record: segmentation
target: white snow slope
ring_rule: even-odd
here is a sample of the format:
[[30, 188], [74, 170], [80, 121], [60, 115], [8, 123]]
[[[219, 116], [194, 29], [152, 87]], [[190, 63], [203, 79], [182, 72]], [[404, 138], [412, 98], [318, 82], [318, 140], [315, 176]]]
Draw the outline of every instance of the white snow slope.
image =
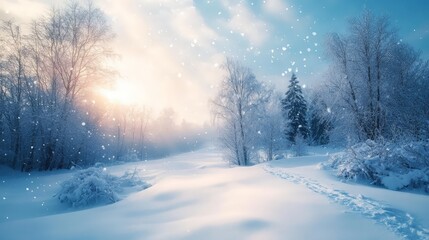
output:
[[149, 189], [125, 195], [123, 200], [110, 205], [87, 209], [75, 210], [59, 203], [54, 196], [59, 187], [59, 183], [70, 177], [72, 173], [66, 171], [46, 173], [18, 174], [0, 168], [0, 239], [219, 239], [429, 239], [429, 196], [404, 192], [399, 192], [357, 184], [339, 182], [330, 172], [318, 169], [318, 163], [327, 159], [326, 154], [284, 159], [249, 167], [232, 167], [222, 161], [221, 152], [212, 147], [201, 150], [158, 160], [108, 167], [107, 171], [118, 176], [128, 170], [139, 169], [142, 177], [152, 185]]

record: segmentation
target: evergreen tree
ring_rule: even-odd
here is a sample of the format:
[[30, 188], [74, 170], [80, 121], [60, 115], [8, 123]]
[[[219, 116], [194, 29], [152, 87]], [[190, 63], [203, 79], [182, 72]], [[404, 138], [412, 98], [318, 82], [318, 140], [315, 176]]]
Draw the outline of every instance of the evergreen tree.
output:
[[330, 131], [332, 127], [329, 121], [323, 118], [318, 112], [314, 111], [312, 111], [310, 115], [310, 124], [309, 124], [311, 139], [312, 143], [316, 145], [323, 145], [329, 143], [329, 131]]
[[302, 89], [296, 76], [295, 73], [293, 73], [284, 99], [282, 99], [282, 107], [283, 115], [286, 121], [286, 126], [284, 132], [290, 142], [295, 143], [295, 140], [298, 135], [302, 136], [305, 140], [309, 135], [308, 126], [306, 118], [307, 108], [307, 104], [304, 98], [302, 93]]
[[315, 145], [323, 145], [329, 143], [329, 134], [332, 129], [332, 125], [331, 118], [330, 109], [326, 103], [323, 99], [322, 92], [318, 90], [310, 94], [307, 114], [309, 118], [308, 119], [309, 127], [308, 125], [309, 131], [309, 138], [311, 143]]

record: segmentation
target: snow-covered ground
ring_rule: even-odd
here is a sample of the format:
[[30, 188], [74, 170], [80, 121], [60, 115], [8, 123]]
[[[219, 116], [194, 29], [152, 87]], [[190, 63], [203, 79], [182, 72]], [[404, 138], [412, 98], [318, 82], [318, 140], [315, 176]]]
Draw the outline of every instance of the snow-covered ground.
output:
[[129, 170], [138, 169], [140, 176], [153, 186], [145, 190], [124, 195], [124, 199], [113, 204], [93, 208], [76, 210], [59, 203], [55, 196], [61, 182], [71, 177], [72, 172], [62, 171], [46, 173], [17, 174], [0, 168], [0, 239], [402, 239], [429, 239], [429, 196], [404, 192], [397, 192], [365, 185], [340, 182], [331, 172], [319, 169], [318, 164], [328, 158], [323, 149], [318, 149], [312, 156], [289, 158], [249, 167], [232, 167], [222, 161], [221, 152], [214, 148], [206, 148], [196, 152], [183, 154], [163, 159], [108, 167], [107, 171], [118, 176]]

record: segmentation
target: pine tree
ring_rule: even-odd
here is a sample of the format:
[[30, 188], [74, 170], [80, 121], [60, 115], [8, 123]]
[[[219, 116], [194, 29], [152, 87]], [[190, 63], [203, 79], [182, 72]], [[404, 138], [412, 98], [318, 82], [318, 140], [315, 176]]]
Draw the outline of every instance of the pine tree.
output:
[[286, 126], [284, 132], [290, 142], [295, 143], [295, 139], [299, 135], [305, 139], [309, 136], [308, 126], [306, 117], [307, 109], [307, 105], [306, 101], [303, 96], [302, 89], [296, 76], [295, 73], [293, 73], [284, 99], [282, 99], [282, 109], [283, 115], [286, 121]]
[[308, 110], [307, 114], [308, 118], [309, 138], [311, 143], [315, 145], [323, 145], [329, 143], [330, 140], [329, 137], [330, 132], [333, 128], [331, 120], [331, 111], [322, 96], [323, 94], [320, 89], [313, 91], [310, 95], [308, 105]]
[[315, 111], [311, 111], [310, 116], [309, 125], [310, 135], [311, 142], [316, 145], [323, 145], [329, 143], [329, 132], [332, 128], [331, 123], [320, 115], [320, 113], [314, 110]]

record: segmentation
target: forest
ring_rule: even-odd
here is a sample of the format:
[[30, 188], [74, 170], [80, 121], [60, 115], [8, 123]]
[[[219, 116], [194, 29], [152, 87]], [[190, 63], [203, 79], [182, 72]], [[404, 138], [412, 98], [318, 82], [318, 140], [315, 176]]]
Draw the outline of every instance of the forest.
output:
[[109, 59], [115, 57], [114, 49], [111, 49], [110, 44], [115, 35], [112, 30], [104, 13], [90, 2], [86, 4], [71, 2], [63, 8], [54, 8], [46, 15], [34, 20], [29, 27], [16, 25], [12, 20], [5, 20], [1, 22], [0, 57], [0, 163], [21, 171], [48, 170], [76, 167], [86, 167], [99, 162], [127, 161], [165, 156], [174, 152], [195, 149], [207, 138], [207, 126], [200, 127], [185, 121], [177, 122], [174, 109], [166, 109], [157, 115], [151, 113], [151, 109], [144, 106], [126, 106], [108, 101], [102, 94], [101, 88], [114, 84], [112, 78], [115, 74], [108, 64]]
[[258, 81], [249, 68], [242, 66], [239, 62], [228, 59], [224, 65], [226, 76], [221, 85], [218, 96], [214, 102], [214, 113], [222, 122], [221, 140], [229, 154], [229, 159], [239, 165], [247, 165], [258, 160], [258, 151], [262, 149], [267, 153], [267, 160], [272, 160], [272, 152], [287, 146], [294, 148], [300, 153], [305, 145], [333, 144], [337, 143], [348, 146], [368, 140], [379, 142], [393, 141], [394, 142], [427, 141], [429, 132], [429, 106], [426, 100], [429, 96], [429, 62], [420, 57], [420, 53], [407, 44], [399, 41], [400, 37], [396, 33], [386, 17], [379, 17], [368, 11], [350, 20], [348, 33], [330, 33], [326, 40], [326, 50], [331, 62], [327, 77], [319, 88], [303, 92], [296, 75], [293, 73], [286, 93], [282, 97], [273, 89]]

